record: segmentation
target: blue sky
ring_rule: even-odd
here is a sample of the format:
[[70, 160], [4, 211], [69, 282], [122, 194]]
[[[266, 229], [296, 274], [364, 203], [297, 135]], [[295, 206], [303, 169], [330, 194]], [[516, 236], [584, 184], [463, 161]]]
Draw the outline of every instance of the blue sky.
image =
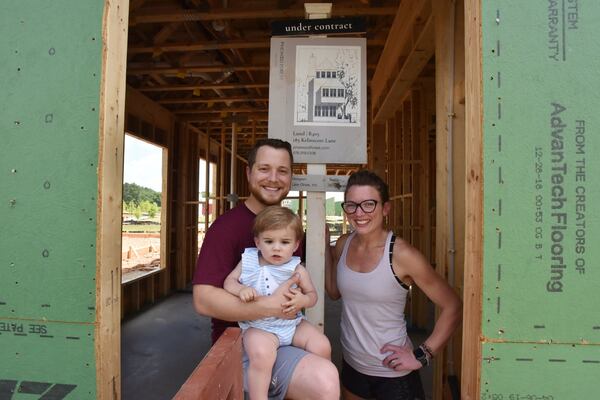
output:
[[147, 187], [159, 192], [162, 192], [162, 148], [135, 138], [125, 134], [124, 163], [124, 183], [135, 183], [142, 186]]

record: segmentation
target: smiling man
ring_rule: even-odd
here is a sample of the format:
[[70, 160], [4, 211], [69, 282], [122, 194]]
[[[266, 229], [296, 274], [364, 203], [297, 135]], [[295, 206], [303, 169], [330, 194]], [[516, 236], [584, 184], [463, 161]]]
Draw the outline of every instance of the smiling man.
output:
[[[284, 294], [295, 281], [291, 280], [286, 284], [282, 284], [271, 296], [260, 297], [252, 302], [244, 303], [223, 289], [224, 280], [238, 263], [245, 248], [254, 246], [252, 227], [256, 214], [268, 206], [279, 204], [290, 190], [293, 158], [290, 143], [276, 139], [265, 139], [258, 142], [248, 156], [248, 166], [246, 172], [249, 185], [250, 195], [247, 200], [216, 219], [207, 232], [198, 258], [193, 282], [194, 305], [198, 313], [212, 317], [212, 338], [213, 344], [228, 326], [237, 326], [236, 321], [251, 320], [268, 317], [289, 318], [283, 311], [282, 305], [286, 300]], [[336, 368], [329, 360], [291, 346], [283, 346], [278, 349], [269, 390], [269, 399], [339, 399], [339, 380]], [[246, 380], [247, 360], [244, 356], [245, 388]]]

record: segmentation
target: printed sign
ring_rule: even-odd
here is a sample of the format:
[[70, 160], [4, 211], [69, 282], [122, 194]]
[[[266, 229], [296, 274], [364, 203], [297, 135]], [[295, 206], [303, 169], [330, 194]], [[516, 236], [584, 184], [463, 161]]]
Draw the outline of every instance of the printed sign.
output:
[[366, 19], [363, 17], [355, 17], [351, 18], [314, 19], [274, 21], [271, 25], [272, 31], [272, 36], [298, 36], [352, 33], [359, 33], [366, 32]]
[[271, 38], [271, 61], [269, 107], [269, 137], [279, 138], [291, 142], [295, 161], [302, 163], [367, 163], [366, 146], [366, 40], [362, 38]]

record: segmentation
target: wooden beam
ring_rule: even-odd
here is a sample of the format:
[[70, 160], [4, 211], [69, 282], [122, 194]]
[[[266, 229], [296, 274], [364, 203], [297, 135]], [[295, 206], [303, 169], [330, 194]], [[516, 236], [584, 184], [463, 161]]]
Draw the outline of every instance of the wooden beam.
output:
[[268, 88], [270, 84], [266, 83], [223, 83], [219, 84], [206, 84], [184, 85], [163, 85], [151, 87], [143, 87], [136, 89], [142, 92], [176, 91], [216, 90], [231, 89], [239, 89], [262, 88]]
[[[433, 12], [435, 16], [435, 57], [436, 68], [435, 72], [436, 102], [436, 197], [436, 226], [435, 249], [436, 270], [446, 281], [449, 260], [448, 247], [449, 242], [448, 207], [448, 184], [449, 180], [448, 165], [448, 150], [451, 145], [448, 135], [448, 121], [451, 104], [449, 100], [449, 94], [452, 89], [451, 61], [453, 56], [453, 33], [452, 29], [453, 23], [448, 22], [449, 9], [453, 4], [443, 0], [433, 0]], [[433, 400], [442, 400], [444, 383], [443, 379], [447, 360], [447, 351], [445, 349], [436, 356], [437, 361], [434, 366], [433, 383]], [[439, 317], [439, 310], [436, 306], [435, 317]]]
[[172, 400], [197, 400], [210, 399], [223, 400], [227, 399], [240, 400], [244, 399], [243, 388], [242, 355], [242, 336], [239, 328], [227, 328], [226, 330], [179, 390]]
[[219, 183], [218, 187], [219, 203], [219, 216], [225, 212], [225, 202], [223, 199], [225, 195], [225, 172], [226, 168], [225, 149], [225, 128], [223, 125], [221, 128], [220, 140], [219, 153]]
[[[130, 17], [130, 25], [149, 23], [160, 23], [184, 21], [188, 22], [197, 21], [232, 20], [255, 19], [266, 19], [305, 18], [305, 8], [283, 9], [241, 10], [238, 8], [230, 8], [228, 9], [215, 9], [208, 12], [194, 11], [181, 9], [168, 12], [153, 11], [152, 10], [136, 13]], [[371, 16], [380, 16], [395, 15], [397, 8], [393, 6], [387, 7], [333, 7], [332, 13], [332, 17]]]
[[[179, 121], [186, 122], [211, 123], [209, 122], [221, 123], [223, 122], [223, 118], [219, 116], [209, 115], [211, 114], [206, 114], [181, 115], [178, 119]], [[256, 114], [252, 114], [248, 115], [248, 120], [264, 121], [268, 121], [268, 113], [264, 113]]]
[[153, 40], [154, 45], [160, 45], [168, 40], [168, 38], [172, 36], [174, 32], [175, 32], [182, 26], [182, 22], [173, 22], [164, 25], [157, 34], [154, 35]]
[[168, 99], [158, 100], [157, 103], [162, 104], [195, 104], [229, 102], [254, 102], [269, 101], [268, 97], [214, 97], [210, 98], [200, 98], [178, 99]]
[[195, 109], [174, 111], [174, 114], [178, 115], [189, 114], [218, 114], [241, 113], [251, 113], [263, 111], [268, 113], [268, 109], [261, 110], [260, 108], [252, 108], [246, 107], [248, 108], [233, 108], [211, 109]]
[[[399, 157], [402, 159], [413, 159], [413, 155], [411, 151], [412, 133], [412, 115], [411, 111], [412, 105], [412, 96], [409, 96], [402, 104], [402, 124], [401, 135], [398, 139], [400, 140]], [[412, 214], [412, 195], [411, 198], [401, 203], [403, 232], [403, 239], [407, 240], [409, 243], [414, 244], [412, 234], [410, 227], [412, 224], [411, 218]], [[412, 193], [413, 189], [411, 182], [414, 169], [405, 164], [402, 164], [398, 178], [402, 183], [402, 193]]]
[[[270, 65], [249, 65], [218, 65], [196, 66], [164, 67], [166, 66], [144, 66], [128, 68], [127, 73], [129, 75], [157, 74], [172, 75], [182, 78], [193, 76], [193, 74], [210, 73], [240, 72], [247, 71], [252, 72], [269, 71]], [[366, 66], [370, 70], [375, 70], [377, 64], [371, 63]], [[138, 63], [135, 65], [143, 65], [143, 63]]]
[[169, 240], [170, 232], [168, 215], [173, 212], [170, 205], [168, 196], [169, 182], [169, 152], [168, 148], [162, 147], [162, 166], [161, 201], [160, 234], [160, 267], [164, 268], [168, 267], [168, 258]]
[[148, 67], [128, 68], [127, 73], [129, 75], [154, 74], [173, 74], [181, 77], [185, 77], [195, 73], [211, 73], [228, 72], [251, 71], [269, 71], [269, 65], [211, 65], [207, 66], [172, 67]]
[[132, 12], [136, 10], [142, 6], [147, 0], [130, 0], [129, 3], [129, 12]]
[[[260, 130], [268, 129], [268, 125], [264, 121], [260, 123], [256, 123], [256, 121], [251, 121], [254, 123], [250, 124], [238, 125], [238, 129], [242, 130], [243, 129], [250, 130], [255, 128], [255, 127]], [[227, 124], [221, 123], [216, 123], [215, 125], [209, 124], [205, 124], [203, 128], [204, 130], [209, 131], [213, 131], [215, 130], [220, 131], [222, 127], [226, 125]]]
[[373, 96], [374, 123], [382, 122], [393, 114], [399, 103], [413, 84], [421, 71], [434, 54], [435, 45], [434, 36], [434, 25], [433, 18], [430, 16], [424, 26], [422, 31], [407, 58], [403, 64], [398, 74], [394, 76], [388, 91], [382, 91], [380, 97]]
[[209, 225], [209, 221], [210, 215], [209, 211], [210, 199], [209, 201], [210, 195], [210, 143], [211, 143], [209, 134], [205, 134], [205, 196], [205, 209], [203, 214], [205, 219], [204, 226], [204, 232], [207, 232]]
[[177, 142], [178, 152], [176, 161], [177, 169], [176, 187], [173, 189], [177, 191], [177, 201], [175, 205], [177, 208], [177, 218], [175, 227], [176, 235], [176, 257], [177, 263], [173, 267], [175, 277], [173, 284], [176, 289], [183, 289], [187, 283], [185, 277], [185, 273], [188, 261], [187, 256], [189, 249], [189, 242], [186, 237], [187, 231], [186, 227], [188, 221], [187, 208], [185, 203], [188, 199], [189, 192], [187, 184], [191, 180], [189, 164], [190, 164], [190, 149], [192, 146], [193, 136], [190, 131], [190, 127], [188, 123], [180, 123], [180, 129]]
[[128, 4], [127, 0], [108, 1], [104, 0], [104, 17], [102, 23], [102, 54], [99, 91], [98, 164], [97, 169], [98, 177], [96, 199], [96, 216], [97, 220], [96, 241], [95, 289], [96, 295], [94, 329], [96, 380], [96, 398], [103, 400], [121, 397], [120, 335], [121, 303], [121, 241], [123, 154], [125, 105]]
[[[137, 46], [133, 45], [128, 48], [128, 54], [131, 55], [148, 53], [157, 54], [176, 52], [194, 52], [216, 50], [245, 49], [266, 49], [270, 48], [270, 37], [263, 40], [256, 40], [252, 41], [244, 40], [218, 41], [198, 44], [188, 43], [158, 44], [150, 46]], [[385, 45], [385, 41], [381, 38], [367, 39], [367, 46], [381, 46]]]
[[463, 303], [464, 301], [463, 322], [462, 367], [461, 385], [463, 400], [477, 400], [480, 394], [481, 358], [482, 311], [483, 231], [483, 111], [482, 59], [481, 0], [465, 0], [465, 76], [469, 77], [465, 82], [465, 97], [466, 105], [465, 114], [466, 126], [465, 130], [466, 194], [465, 261]]
[[419, 0], [403, 0], [397, 10], [394, 20], [387, 36], [387, 40], [375, 70], [371, 86], [372, 94], [372, 101], [375, 102], [381, 97], [390, 76], [394, 75], [398, 66], [398, 61], [402, 56], [406, 56], [411, 47], [411, 42], [414, 31], [414, 25], [418, 17], [424, 12], [425, 6], [430, 2]]
[[[465, 94], [464, 87], [465, 83], [464, 0], [456, 0], [454, 50], [454, 94], [453, 98], [454, 108], [453, 132], [454, 152], [454, 176], [453, 180], [454, 194], [455, 256], [454, 287], [459, 297], [463, 298], [464, 286], [465, 249], [466, 203], [466, 175], [465, 162], [466, 158], [465, 115]], [[451, 339], [453, 352], [452, 357], [454, 374], [459, 383], [462, 369], [462, 329], [459, 327]]]
[[197, 44], [187, 43], [165, 44], [150, 46], [137, 46], [133, 45], [129, 47], [128, 52], [130, 55], [147, 53], [160, 54], [168, 52], [187, 52], [229, 49], [245, 49], [266, 48], [270, 48], [270, 42], [267, 38], [263, 40], [248, 41], [246, 40], [238, 40], [218, 42], [212, 42]]

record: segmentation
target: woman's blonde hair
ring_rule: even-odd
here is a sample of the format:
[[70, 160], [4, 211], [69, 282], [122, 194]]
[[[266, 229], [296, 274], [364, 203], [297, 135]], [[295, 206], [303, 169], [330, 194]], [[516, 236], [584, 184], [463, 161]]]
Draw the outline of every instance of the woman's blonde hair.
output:
[[260, 233], [270, 230], [283, 229], [290, 227], [294, 232], [296, 236], [296, 240], [300, 240], [303, 236], [303, 230], [300, 218], [291, 210], [282, 206], [269, 206], [263, 210], [256, 216], [253, 227], [253, 231], [254, 237], [258, 237]]

